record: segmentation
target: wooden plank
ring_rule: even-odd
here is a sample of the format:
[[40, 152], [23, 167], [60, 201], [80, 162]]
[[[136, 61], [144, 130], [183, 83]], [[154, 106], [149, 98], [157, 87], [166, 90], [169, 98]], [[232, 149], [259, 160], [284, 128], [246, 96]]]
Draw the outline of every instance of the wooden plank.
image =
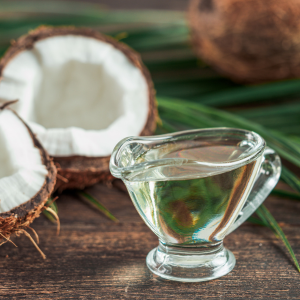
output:
[[[55, 226], [42, 216], [36, 220], [33, 226], [40, 236], [40, 246], [47, 256], [45, 262], [40, 256], [31, 243], [25, 236], [13, 239], [18, 248], [8, 243], [0, 247], [0, 255], [2, 262], [2, 276], [0, 276], [0, 299], [243, 299], [247, 297], [251, 299], [299, 299], [300, 292], [299, 275], [282, 245], [274, 236], [269, 229], [246, 223], [225, 239], [225, 245], [233, 252], [237, 259], [237, 265], [231, 273], [217, 280], [203, 283], [180, 283], [163, 280], [152, 275], [145, 265], [145, 258], [148, 252], [157, 245], [157, 239], [140, 218], [132, 204], [127, 194], [116, 189], [109, 188], [101, 183], [88, 190], [105, 204], [121, 222], [115, 223], [90, 208], [73, 193], [62, 194], [57, 202], [61, 224], [61, 234], [57, 238]], [[300, 256], [299, 202], [269, 197], [266, 204], [278, 221], [284, 222], [283, 227], [299, 259]]]

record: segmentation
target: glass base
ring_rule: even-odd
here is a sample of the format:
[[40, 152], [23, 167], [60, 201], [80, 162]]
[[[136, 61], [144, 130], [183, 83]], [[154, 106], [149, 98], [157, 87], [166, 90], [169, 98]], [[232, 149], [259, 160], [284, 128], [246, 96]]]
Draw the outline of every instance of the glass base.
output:
[[163, 278], [176, 281], [187, 282], [198, 282], [212, 280], [218, 278], [227, 274], [234, 268], [236, 260], [232, 252], [223, 247], [223, 244], [220, 244], [208, 247], [175, 247], [167, 246], [161, 243], [160, 243], [158, 247], [150, 251], [147, 256], [146, 261], [148, 268], [155, 274]]

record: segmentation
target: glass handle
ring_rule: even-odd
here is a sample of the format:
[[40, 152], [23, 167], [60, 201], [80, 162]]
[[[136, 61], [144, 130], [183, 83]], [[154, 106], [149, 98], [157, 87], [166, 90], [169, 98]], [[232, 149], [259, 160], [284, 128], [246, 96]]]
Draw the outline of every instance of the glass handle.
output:
[[280, 158], [273, 149], [267, 147], [264, 152], [264, 159], [262, 163], [261, 167], [253, 187], [242, 209], [234, 223], [232, 225], [227, 233], [228, 234], [235, 230], [237, 228], [253, 214], [256, 210], [263, 202], [267, 197], [276, 185], [280, 177], [281, 171], [281, 162]]

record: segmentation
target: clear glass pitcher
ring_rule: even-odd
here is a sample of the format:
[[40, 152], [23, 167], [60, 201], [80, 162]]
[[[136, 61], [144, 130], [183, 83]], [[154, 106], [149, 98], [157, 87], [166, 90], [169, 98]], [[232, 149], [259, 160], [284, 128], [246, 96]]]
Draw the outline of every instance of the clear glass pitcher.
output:
[[223, 239], [241, 224], [258, 208], [278, 182], [281, 171], [281, 164], [279, 156], [271, 149], [267, 147], [262, 137], [252, 131], [230, 128], [213, 128], [207, 129], [183, 131], [172, 134], [146, 137], [132, 137], [126, 138], [119, 142], [115, 148], [111, 157], [110, 166], [111, 173], [116, 177], [122, 179], [126, 186], [135, 207], [142, 218], [149, 227], [159, 237], [159, 246], [149, 252], [146, 261], [149, 268], [152, 272], [166, 279], [189, 282], [205, 281], [217, 278], [226, 274], [232, 270], [235, 264], [235, 257], [230, 251], [223, 247]]

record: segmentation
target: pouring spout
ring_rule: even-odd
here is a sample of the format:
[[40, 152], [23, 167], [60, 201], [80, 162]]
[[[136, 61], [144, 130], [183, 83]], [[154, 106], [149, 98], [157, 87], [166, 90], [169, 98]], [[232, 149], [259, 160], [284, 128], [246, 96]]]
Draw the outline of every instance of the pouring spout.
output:
[[[161, 149], [163, 141], [167, 142], [168, 138], [172, 138], [168, 135], [163, 135], [158, 137], [129, 137], [122, 140], [116, 145], [112, 154], [110, 161], [110, 170], [113, 176], [117, 178], [124, 179], [125, 176], [138, 170], [142, 168], [147, 169], [151, 168], [152, 162], [157, 165], [159, 159], [161, 164], [163, 164], [162, 159], [158, 156]], [[160, 144], [159, 149], [153, 149], [157, 141]]]
[[204, 177], [226, 172], [247, 164], [256, 159], [264, 151], [265, 143], [256, 133], [238, 129], [222, 128], [214, 128], [210, 129], [192, 130], [165, 135], [142, 137], [129, 137], [122, 140], [117, 144], [112, 154], [110, 162], [110, 168], [112, 175], [123, 180], [136, 181], [150, 181], [180, 180]]

